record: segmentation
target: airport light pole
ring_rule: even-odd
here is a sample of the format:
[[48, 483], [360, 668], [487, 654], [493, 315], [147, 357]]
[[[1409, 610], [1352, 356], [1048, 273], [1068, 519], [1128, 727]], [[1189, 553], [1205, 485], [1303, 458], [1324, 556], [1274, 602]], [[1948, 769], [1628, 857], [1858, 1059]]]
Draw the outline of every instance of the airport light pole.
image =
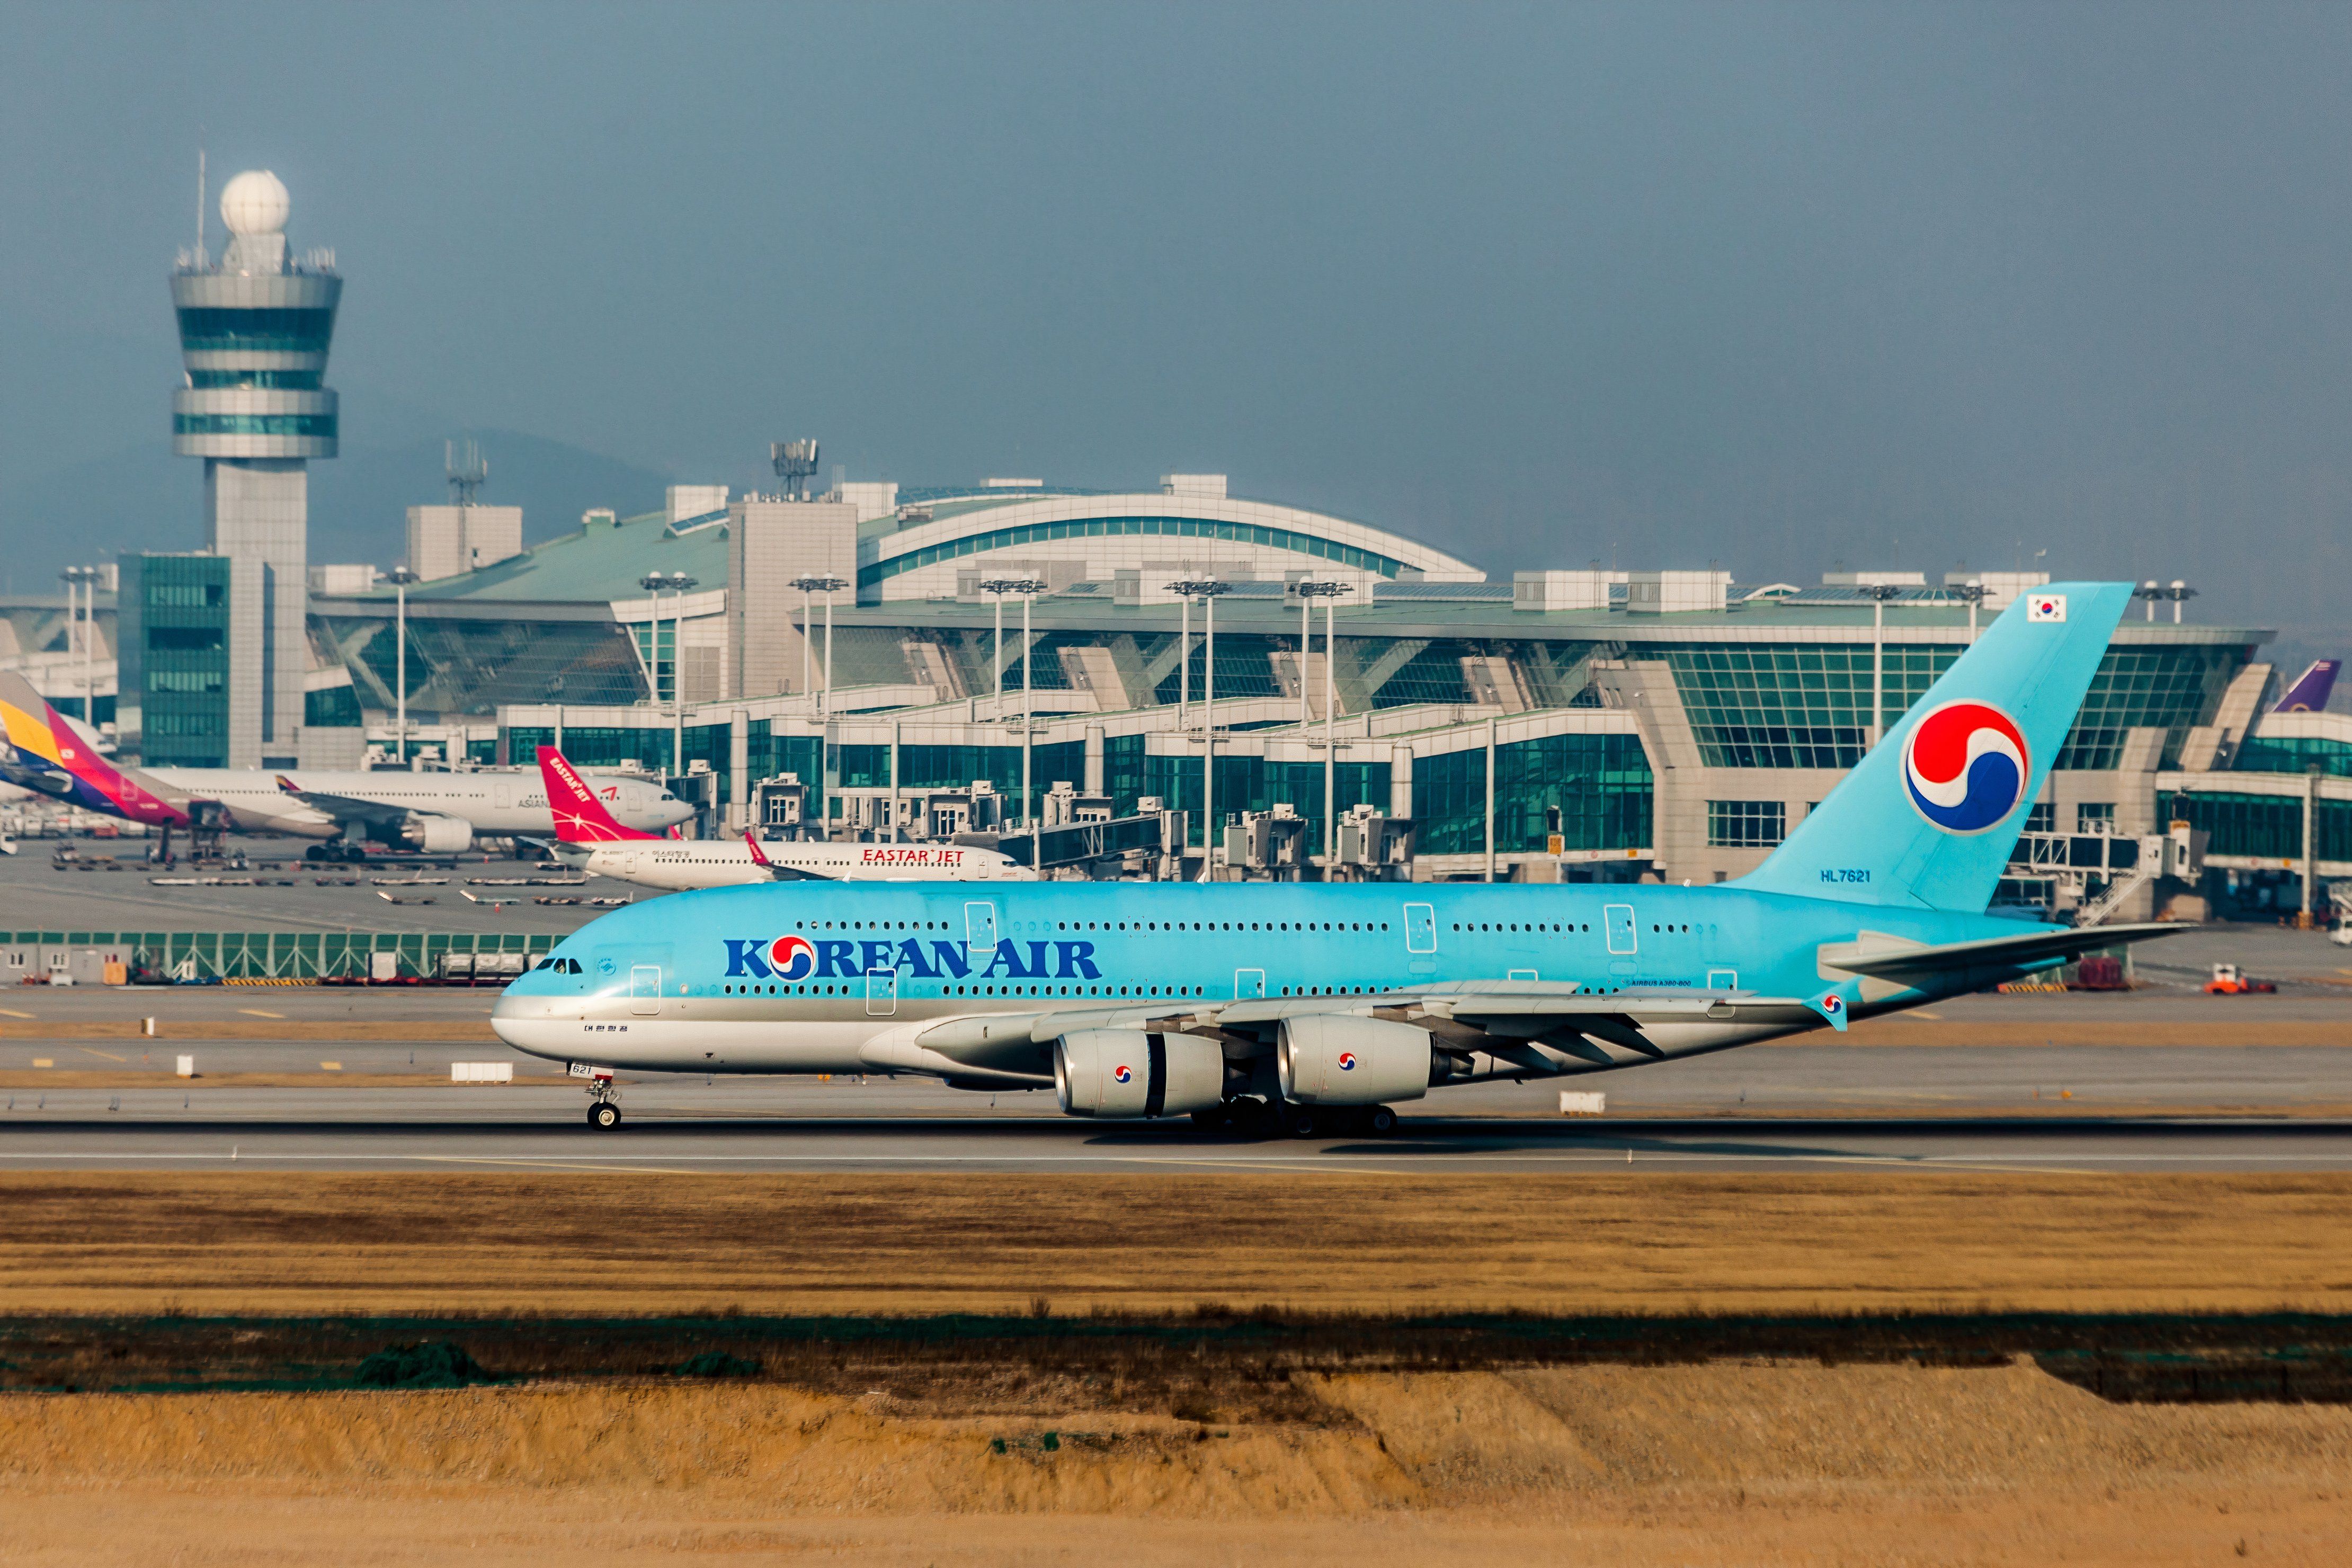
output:
[[[1326, 754], [1324, 802], [1325, 846], [1325, 879], [1329, 879], [1336, 859], [1336, 779], [1335, 623], [1337, 597], [1353, 590], [1349, 584], [1332, 581], [1298, 583], [1296, 590], [1301, 597], [1303, 617], [1317, 597], [1325, 601], [1326, 623], [1323, 706], [1325, 710], [1324, 747]], [[1300, 677], [1303, 724], [1307, 677], [1305, 655], [1307, 638], [1302, 635]]]
[[1903, 593], [1902, 586], [1891, 584], [1863, 584], [1859, 590], [1871, 598], [1874, 604], [1874, 636], [1873, 702], [1867, 750], [1874, 750], [1883, 737], [1883, 687], [1884, 614], [1885, 603]]
[[1214, 866], [1213, 759], [1214, 720], [1213, 702], [1213, 610], [1216, 597], [1229, 591], [1230, 584], [1209, 578], [1183, 580], [1167, 584], [1168, 590], [1183, 595], [1187, 604], [1194, 597], [1202, 598], [1205, 606], [1203, 763], [1202, 845], [1203, 852], [1202, 881], [1210, 881]]
[[641, 579], [641, 585], [653, 595], [652, 648], [656, 701], [659, 702], [660, 596], [665, 588], [675, 595], [672, 617], [673, 636], [669, 664], [673, 723], [672, 777], [683, 776], [682, 741], [682, 610], [684, 595], [698, 584], [698, 580], [681, 572], [666, 574], [656, 570]]
[[74, 650], [77, 637], [82, 657], [83, 721], [95, 732], [91, 647], [94, 630], [94, 587], [101, 574], [97, 567], [79, 565], [65, 569], [59, 574], [68, 586], [68, 654]]
[[1003, 719], [1003, 681], [1004, 662], [1002, 652], [1003, 599], [1008, 594], [1019, 595], [1023, 599], [1022, 658], [1024, 676], [1022, 821], [1027, 826], [1033, 841], [1033, 869], [1042, 869], [1042, 846], [1034, 807], [1033, 756], [1034, 749], [1034, 711], [1032, 607], [1034, 595], [1045, 591], [1047, 585], [1043, 580], [1025, 578], [990, 578], [977, 584], [994, 597], [997, 631], [992, 660], [996, 668], [997, 717]]
[[825, 574], [795, 578], [793, 584], [803, 593], [803, 695], [810, 683], [808, 673], [810, 595], [821, 590], [825, 595], [825, 652], [824, 663], [824, 682], [820, 708], [818, 782], [818, 833], [820, 840], [830, 839], [829, 793], [826, 782], [829, 747], [826, 737], [830, 723], [833, 675], [833, 595], [838, 588], [848, 585], [848, 580]]
[[2145, 620], [2151, 623], [2155, 620], [2155, 610], [2157, 603], [2166, 597], [2164, 586], [2155, 580], [2148, 580], [2134, 590], [2134, 596], [2143, 601]]
[[1972, 647], [1978, 637], [1979, 609], [1989, 591], [1982, 582], [1948, 586], [1947, 592], [1966, 601], [1969, 606], [1969, 645]]
[[1179, 662], [1180, 667], [1179, 721], [1180, 734], [1187, 729], [1187, 710], [1189, 706], [1189, 664], [1190, 638], [1189, 621], [1192, 600], [1190, 595], [1181, 598]]
[[2197, 596], [2197, 590], [2190, 587], [2182, 580], [2173, 580], [2165, 591], [2165, 595], [2172, 604], [2172, 624], [2182, 624], [2183, 607], [2186, 598]]
[[419, 574], [404, 563], [392, 569], [386, 575], [396, 589], [396, 753], [403, 767], [408, 764], [407, 742], [406, 685], [407, 666], [405, 622], [405, 595], [407, 586], [419, 580]]

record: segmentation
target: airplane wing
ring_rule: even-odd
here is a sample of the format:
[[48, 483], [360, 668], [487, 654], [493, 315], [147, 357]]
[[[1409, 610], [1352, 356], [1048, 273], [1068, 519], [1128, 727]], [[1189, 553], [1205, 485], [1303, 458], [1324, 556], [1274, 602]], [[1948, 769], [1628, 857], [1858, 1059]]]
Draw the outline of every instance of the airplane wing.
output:
[[816, 872], [783, 866], [771, 860], [764, 853], [754, 832], [747, 828], [744, 837], [752, 862], [774, 880], [834, 880]]
[[1833, 960], [1836, 969], [1900, 983], [1973, 970], [2008, 971], [2047, 966], [2096, 949], [2179, 934], [2193, 928], [2170, 921], [2135, 924], [2032, 930], [2015, 935], [1914, 948], [1900, 948]]
[[1748, 993], [1629, 992], [1594, 994], [1564, 982], [1459, 982], [1424, 991], [1375, 995], [1250, 998], [1224, 1002], [1145, 998], [1118, 1005], [970, 1016], [944, 1020], [917, 1032], [910, 1042], [921, 1051], [977, 1073], [1030, 1078], [1052, 1073], [1052, 1043], [1058, 1036], [1087, 1029], [1212, 1032], [1245, 1056], [1271, 1047], [1285, 1018], [1340, 1012], [1410, 1023], [1430, 1029], [1434, 1045], [1459, 1054], [1489, 1053], [1543, 1074], [1566, 1070], [1560, 1056], [1613, 1068], [1633, 1059], [1611, 1054], [1609, 1045], [1653, 1060], [1664, 1056], [1647, 1031], [1677, 1024], [1746, 1026], [1769, 1034], [1843, 1024], [1844, 1005], [1831, 993], [1818, 998], [1767, 997]]
[[320, 792], [302, 789], [285, 774], [278, 774], [275, 780], [280, 792], [337, 822], [394, 823], [404, 822], [413, 815], [409, 809]]

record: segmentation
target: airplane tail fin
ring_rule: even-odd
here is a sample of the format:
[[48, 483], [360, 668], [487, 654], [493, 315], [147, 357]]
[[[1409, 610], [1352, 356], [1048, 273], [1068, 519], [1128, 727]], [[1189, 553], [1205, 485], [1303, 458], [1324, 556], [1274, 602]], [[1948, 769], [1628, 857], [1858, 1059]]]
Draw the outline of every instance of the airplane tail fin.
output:
[[2013, 602], [1762, 864], [1737, 884], [1752, 889], [1870, 904], [1977, 911], [1987, 906], [2018, 839], [2031, 801], [2041, 788], [2132, 596], [2129, 584], [2069, 583], [2035, 590]]
[[2313, 662], [2282, 696], [2270, 710], [2274, 713], [2319, 712], [2326, 709], [2341, 660], [2321, 659]]
[[194, 807], [190, 796], [140, 771], [113, 763], [100, 753], [94, 730], [58, 712], [20, 673], [0, 671], [0, 778], [89, 809], [132, 820], [176, 825], [187, 823]]
[[556, 747], [544, 745], [537, 747], [537, 758], [544, 782], [557, 837], [560, 843], [589, 843], [649, 840], [659, 836], [625, 826], [614, 819], [604, 804]]

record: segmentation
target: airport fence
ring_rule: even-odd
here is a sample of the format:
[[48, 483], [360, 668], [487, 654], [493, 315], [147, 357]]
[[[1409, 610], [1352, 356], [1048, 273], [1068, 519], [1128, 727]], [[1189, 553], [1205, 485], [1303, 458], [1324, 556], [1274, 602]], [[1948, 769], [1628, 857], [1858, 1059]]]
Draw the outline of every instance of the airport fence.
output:
[[[118, 931], [47, 931], [0, 934], [0, 983], [46, 982], [58, 974], [81, 984], [101, 984], [108, 963], [140, 967], [185, 979], [312, 981], [432, 977], [443, 973], [445, 955], [520, 954], [527, 960], [550, 952], [562, 937], [548, 933]], [[378, 954], [390, 955], [393, 976], [385, 976]]]

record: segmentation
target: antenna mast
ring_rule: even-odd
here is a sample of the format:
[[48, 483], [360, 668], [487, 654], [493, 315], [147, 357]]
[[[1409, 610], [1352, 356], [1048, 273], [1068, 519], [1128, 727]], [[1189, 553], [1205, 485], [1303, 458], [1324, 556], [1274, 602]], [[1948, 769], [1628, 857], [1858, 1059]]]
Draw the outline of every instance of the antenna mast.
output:
[[199, 147], [199, 184], [196, 213], [198, 221], [195, 261], [200, 269], [207, 264], [205, 251], [206, 224], [206, 212], [208, 191], [205, 148]]
[[462, 508], [476, 506], [478, 490], [487, 479], [488, 467], [476, 442], [468, 437], [461, 445], [455, 438], [445, 443], [445, 471], [450, 489], [453, 504]]
[[772, 464], [783, 487], [783, 494], [788, 499], [808, 500], [808, 482], [818, 468], [820, 444], [813, 438], [771, 443]]

